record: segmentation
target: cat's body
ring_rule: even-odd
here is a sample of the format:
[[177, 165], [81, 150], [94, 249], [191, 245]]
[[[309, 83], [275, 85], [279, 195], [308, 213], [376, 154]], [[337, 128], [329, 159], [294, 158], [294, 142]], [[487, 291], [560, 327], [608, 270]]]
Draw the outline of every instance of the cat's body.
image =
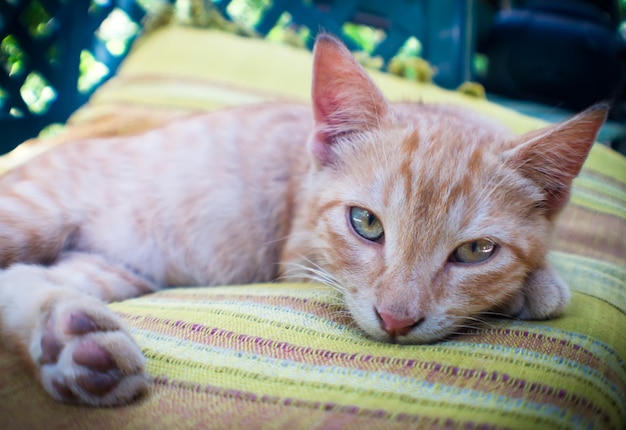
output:
[[[146, 134], [140, 139], [133, 137], [84, 141], [63, 145], [3, 177], [0, 205], [3, 209], [3, 228], [0, 235], [3, 246], [0, 263], [3, 267], [15, 262], [44, 262], [56, 259], [59, 249], [99, 254], [124, 264], [157, 286], [215, 285], [269, 281], [275, 278], [280, 251], [290, 228], [290, 213], [295, 195], [308, 166], [308, 157], [302, 147], [312, 126], [310, 108], [297, 105], [259, 105], [198, 116]], [[38, 223], [51, 234], [19, 236], [15, 231], [25, 231]], [[234, 135], [228, 131], [244, 129], [248, 132]], [[16, 213], [15, 220], [6, 220], [12, 210]], [[24, 200], [29, 200], [29, 208], [24, 208]], [[6, 253], [12, 248], [20, 251]]]
[[341, 44], [327, 35], [316, 44], [312, 107], [276, 104], [243, 107], [197, 116], [139, 136], [64, 144], [0, 178], [0, 317], [3, 338], [20, 351], [48, 391], [57, 399], [97, 405], [117, 404], [130, 400], [147, 385], [141, 353], [105, 302], [129, 298], [165, 287], [249, 283], [293, 276], [323, 280], [340, 290], [355, 321], [369, 336], [382, 341], [431, 342], [451, 334], [487, 311], [525, 318], [548, 318], [559, 314], [568, 302], [568, 289], [544, 261], [555, 218], [567, 200], [572, 178], [578, 173], [607, 111], [599, 106], [563, 124], [517, 138], [501, 126], [461, 108], [417, 104], [390, 105]]

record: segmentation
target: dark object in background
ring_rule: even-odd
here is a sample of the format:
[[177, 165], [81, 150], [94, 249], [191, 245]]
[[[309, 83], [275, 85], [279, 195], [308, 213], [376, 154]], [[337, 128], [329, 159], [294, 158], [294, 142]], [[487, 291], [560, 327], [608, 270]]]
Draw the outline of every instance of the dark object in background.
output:
[[609, 0], [528, 0], [515, 3], [517, 7], [501, 11], [496, 15], [491, 31], [479, 44], [478, 49], [489, 58], [489, 65], [483, 83], [488, 91], [509, 97], [534, 101], [574, 110], [580, 110], [598, 101], [613, 100], [615, 104], [614, 115], [624, 115], [619, 106], [626, 101], [626, 44], [619, 32], [621, 17], [618, 2]]

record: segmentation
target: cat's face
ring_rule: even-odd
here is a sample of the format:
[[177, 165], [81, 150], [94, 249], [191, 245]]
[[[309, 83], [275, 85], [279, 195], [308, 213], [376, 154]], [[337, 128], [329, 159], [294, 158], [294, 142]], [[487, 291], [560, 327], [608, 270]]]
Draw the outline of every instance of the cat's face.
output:
[[428, 342], [459, 331], [471, 324], [484, 312], [505, 308], [516, 313], [521, 310], [520, 294], [527, 274], [543, 262], [550, 233], [550, 221], [534, 207], [541, 198], [541, 190], [530, 181], [503, 165], [501, 158], [489, 149], [509, 141], [511, 136], [472, 118], [470, 113], [465, 119], [452, 110], [416, 106], [410, 111], [415, 117], [413, 124], [405, 122], [337, 141], [333, 150], [338, 163], [320, 170], [315, 174], [311, 184], [317, 197], [311, 221], [314, 226], [314, 246], [317, 263], [330, 273], [341, 287], [349, 310], [361, 328], [377, 339], [388, 340], [395, 336], [384, 329], [385, 319], [414, 321], [411, 331], [396, 326], [396, 340], [403, 342]]
[[[345, 297], [345, 304], [358, 325], [374, 339], [416, 343], [433, 341], [462, 331], [489, 312], [529, 318], [546, 318], [562, 312], [569, 296], [566, 287], [544, 262], [555, 217], [567, 200], [572, 177], [577, 174], [606, 112], [570, 121], [564, 125], [518, 138], [491, 122], [463, 109], [422, 105], [391, 107], [340, 45], [332, 39], [323, 39], [316, 48], [315, 72], [322, 77], [314, 81], [313, 98], [317, 129], [309, 144], [316, 164], [310, 185], [311, 200], [308, 220], [311, 232], [311, 255]], [[554, 155], [571, 138], [586, 142], [566, 156]], [[338, 78], [333, 80], [333, 67]]]

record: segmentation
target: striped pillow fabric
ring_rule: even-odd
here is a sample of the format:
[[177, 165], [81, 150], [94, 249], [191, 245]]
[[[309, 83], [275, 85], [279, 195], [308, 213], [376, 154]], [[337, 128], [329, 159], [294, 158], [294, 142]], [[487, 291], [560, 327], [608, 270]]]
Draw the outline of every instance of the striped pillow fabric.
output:
[[[108, 429], [113, 428], [436, 428], [469, 429], [529, 428], [536, 429], [573, 428], [623, 429], [626, 425], [626, 268], [626, 158], [597, 144], [575, 184], [572, 199], [559, 222], [551, 261], [573, 290], [573, 298], [563, 318], [538, 322], [491, 320], [482, 328], [437, 344], [409, 346], [379, 343], [366, 339], [348, 316], [337, 293], [319, 284], [266, 284], [210, 288], [172, 289], [110, 305], [123, 319], [147, 357], [152, 382], [148, 393], [132, 405], [111, 409], [84, 408], [55, 403], [38, 387], [17, 357], [0, 348], [0, 428]], [[122, 110], [171, 112], [172, 117], [231, 105], [280, 99], [307, 100], [310, 56], [306, 51], [212, 31], [170, 27], [146, 36], [126, 60], [117, 78], [103, 87], [72, 119], [74, 126], [88, 124]], [[373, 77], [391, 99], [420, 99], [465, 104], [498, 118], [520, 133], [543, 124], [492, 104], [427, 85], [411, 83], [376, 73]], [[0, 168], [9, 168], [17, 161], [7, 156]]]

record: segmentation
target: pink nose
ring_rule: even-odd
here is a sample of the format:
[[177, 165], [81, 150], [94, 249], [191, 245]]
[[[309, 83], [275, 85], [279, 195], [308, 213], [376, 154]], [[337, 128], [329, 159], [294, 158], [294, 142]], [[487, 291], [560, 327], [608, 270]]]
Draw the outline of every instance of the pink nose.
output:
[[403, 336], [407, 334], [414, 328], [418, 326], [423, 320], [423, 318], [421, 319], [405, 318], [407, 319], [397, 319], [392, 315], [388, 313], [384, 312], [377, 312], [380, 318], [382, 328], [388, 333], [393, 336]]

